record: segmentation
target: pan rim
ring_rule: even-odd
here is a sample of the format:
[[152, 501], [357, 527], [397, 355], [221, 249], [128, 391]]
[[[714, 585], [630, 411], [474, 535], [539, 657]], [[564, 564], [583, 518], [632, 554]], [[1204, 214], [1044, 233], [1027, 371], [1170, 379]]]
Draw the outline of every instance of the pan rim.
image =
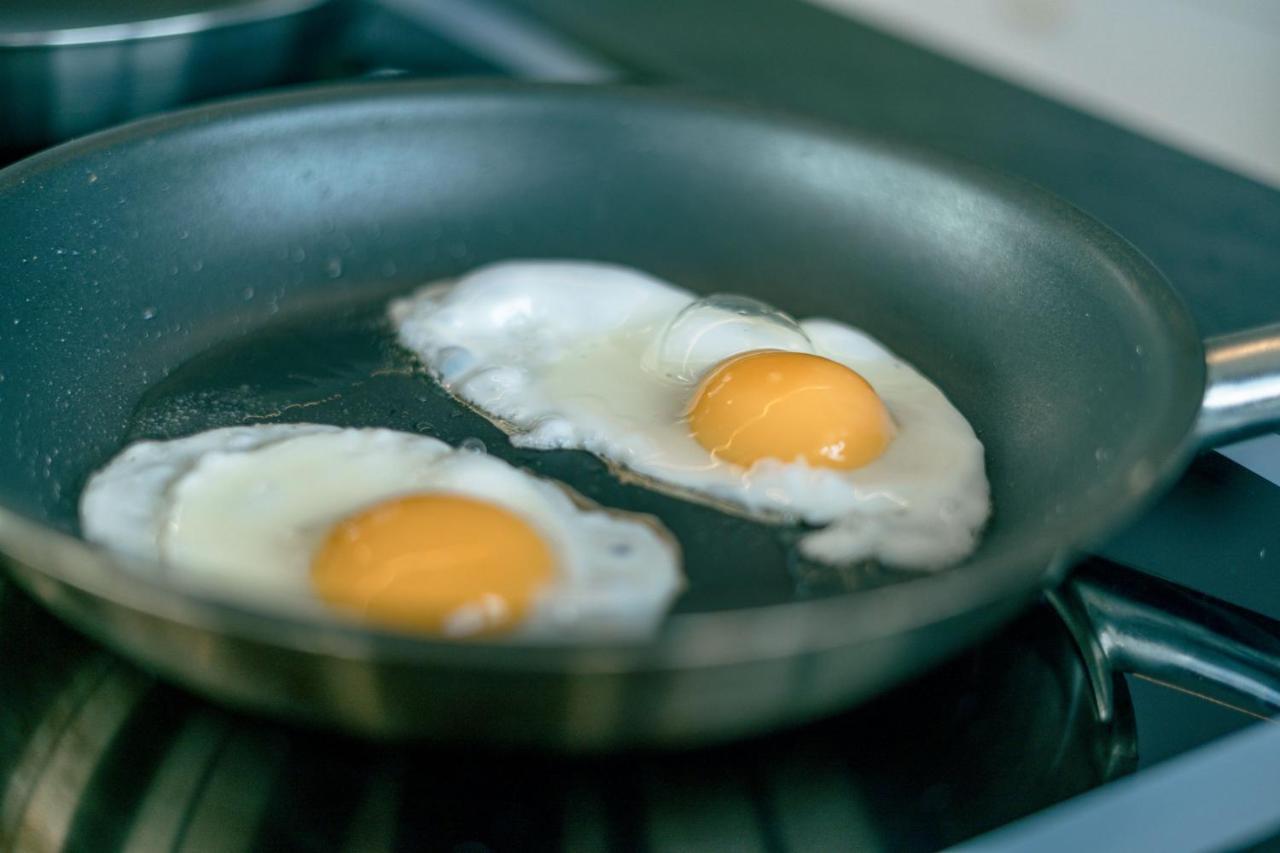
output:
[[[720, 611], [671, 614], [655, 639], [639, 643], [462, 643], [396, 633], [299, 614], [289, 614], [188, 589], [159, 577], [145, 577], [103, 549], [0, 506], [0, 549], [34, 573], [114, 604], [181, 624], [304, 653], [384, 661], [412, 661], [506, 669], [583, 673], [700, 668], [819, 653], [913, 630], [1019, 596], [1028, 598], [1067, 570], [1074, 552], [1100, 540], [1148, 507], [1181, 472], [1195, 449], [1191, 435], [1200, 400], [1177, 400], [1187, 416], [1177, 439], [1149, 449], [1144, 482], [1090, 511], [1066, 516], [1053, 541], [1032, 541], [1025, 547], [881, 588], [823, 598]], [[1142, 272], [1142, 285], [1169, 305], [1171, 337], [1184, 327], [1185, 358], [1200, 365], [1194, 388], [1204, 388], [1203, 346], [1184, 303], [1157, 268], [1124, 238], [1075, 207], [1031, 183], [922, 147], [808, 118], [691, 94], [629, 87], [494, 81], [382, 81], [308, 87], [222, 101], [150, 117], [67, 142], [0, 170], [0, 193], [89, 152], [158, 137], [168, 132], [274, 112], [380, 99], [472, 97], [507, 98], [538, 95], [569, 100], [602, 99], [716, 113], [739, 121], [771, 124], [879, 153], [1022, 206], [1028, 197], [1040, 210], [1088, 231], [1105, 243], [1108, 257], [1122, 258]]]

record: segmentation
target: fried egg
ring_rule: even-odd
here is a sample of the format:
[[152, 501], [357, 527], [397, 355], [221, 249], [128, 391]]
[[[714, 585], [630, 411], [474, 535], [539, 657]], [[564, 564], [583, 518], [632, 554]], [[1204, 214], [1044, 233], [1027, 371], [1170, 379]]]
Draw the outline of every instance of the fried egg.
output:
[[481, 452], [455, 449], [433, 438], [384, 430], [301, 424], [223, 428], [171, 441], [145, 441], [131, 445], [91, 478], [81, 498], [81, 525], [86, 539], [151, 564], [187, 586], [268, 606], [343, 616], [395, 629], [454, 637], [510, 635], [525, 638], [639, 638], [655, 630], [683, 583], [678, 550], [670, 536], [649, 518], [588, 507], [555, 483], [532, 476]]
[[495, 422], [522, 448], [587, 450], [654, 486], [770, 522], [806, 524], [818, 528], [803, 535], [798, 546], [806, 557], [834, 565], [872, 559], [903, 568], [936, 569], [960, 560], [972, 551], [991, 509], [982, 446], [966, 419], [929, 380], [869, 335], [828, 318], [798, 321], [748, 296], [701, 297], [637, 271], [615, 265], [567, 261], [512, 261], [486, 266], [458, 279], [430, 284], [391, 305], [390, 316], [401, 344], [415, 353], [445, 389]]

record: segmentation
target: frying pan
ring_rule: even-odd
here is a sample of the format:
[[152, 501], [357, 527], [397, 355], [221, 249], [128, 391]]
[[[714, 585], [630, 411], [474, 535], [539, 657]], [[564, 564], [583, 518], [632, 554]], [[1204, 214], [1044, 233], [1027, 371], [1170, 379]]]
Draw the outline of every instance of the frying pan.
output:
[[[393, 83], [317, 89], [223, 103], [131, 124], [53, 149], [0, 172], [0, 371], [0, 545], [17, 580], [59, 615], [161, 674], [227, 703], [382, 737], [421, 737], [593, 749], [725, 739], [818, 716], [872, 696], [987, 635], [1064, 577], [1076, 553], [1142, 509], [1202, 446], [1259, 430], [1280, 418], [1280, 329], [1272, 327], [1203, 343], [1173, 289], [1134, 248], [1093, 220], [1036, 188], [922, 151], [728, 105], [638, 91], [544, 86]], [[521, 451], [414, 371], [381, 320], [385, 300], [422, 282], [509, 257], [574, 257], [627, 263], [696, 290], [747, 293], [802, 316], [829, 315], [864, 327], [934, 379], [971, 421], [987, 450], [995, 513], [977, 553], [956, 568], [928, 575], [862, 565], [838, 571], [803, 563], [790, 547], [795, 531], [759, 525], [621, 481], [586, 453]], [[572, 486], [601, 504], [658, 515], [681, 540], [690, 587], [652, 642], [587, 646], [449, 643], [270, 613], [183, 590], [154, 567], [121, 562], [77, 539], [76, 499], [86, 477], [131, 439], [171, 437], [228, 423], [321, 420], [429, 432], [453, 443], [479, 438], [496, 455]], [[1091, 585], [1066, 586], [1057, 598], [1097, 662], [1155, 666], [1172, 681], [1217, 682], [1222, 693], [1268, 708], [1275, 698], [1274, 626], [1214, 618], [1181, 634], [1212, 661], [1192, 666], [1184, 654], [1119, 654], [1151, 647], [1161, 595], [1093, 573]], [[1134, 606], [1102, 606], [1112, 594]]]

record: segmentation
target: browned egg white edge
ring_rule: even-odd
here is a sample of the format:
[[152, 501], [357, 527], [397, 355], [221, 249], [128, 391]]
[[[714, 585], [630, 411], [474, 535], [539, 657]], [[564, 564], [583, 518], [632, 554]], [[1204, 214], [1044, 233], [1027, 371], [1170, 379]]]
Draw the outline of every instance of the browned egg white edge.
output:
[[[789, 527], [796, 530], [820, 530], [827, 525], [808, 525], [793, 514], [770, 510], [753, 511], [739, 504], [640, 473], [614, 460], [602, 457], [582, 447], [565, 449], [589, 454], [604, 463], [610, 474], [623, 484], [634, 485], [687, 502], [707, 507], [733, 517], [781, 528]], [[488, 412], [460, 396], [435, 370], [424, 364], [417, 353], [400, 343], [397, 336], [397, 346], [415, 359], [416, 372], [429, 378], [463, 408], [476, 414], [501, 431], [508, 439], [529, 432], [507, 420]], [[597, 504], [561, 481], [528, 472], [561, 488], [580, 509], [594, 508], [610, 514], [632, 518], [651, 527], [672, 547], [683, 568], [683, 554], [679, 542], [658, 516], [614, 509]], [[441, 292], [452, 288], [457, 279], [444, 279], [427, 283], [414, 293]], [[830, 565], [834, 569], [851, 569], [863, 564], [894, 567], [871, 558], [847, 563]], [[976, 541], [981, 542], [992, 522], [993, 511], [974, 533]], [[972, 553], [956, 563], [947, 566], [948, 571], [964, 563]], [[686, 579], [681, 569], [682, 582]]]

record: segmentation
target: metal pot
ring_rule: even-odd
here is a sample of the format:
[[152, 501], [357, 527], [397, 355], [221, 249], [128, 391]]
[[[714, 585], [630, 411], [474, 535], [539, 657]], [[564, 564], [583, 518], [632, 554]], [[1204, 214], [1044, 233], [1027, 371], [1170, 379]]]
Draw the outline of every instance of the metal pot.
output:
[[20, 150], [42, 146], [132, 118], [193, 101], [290, 82], [311, 69], [324, 52], [317, 48], [335, 37], [343, 21], [342, 4], [331, 0], [14, 0], [0, 5], [0, 148]]

